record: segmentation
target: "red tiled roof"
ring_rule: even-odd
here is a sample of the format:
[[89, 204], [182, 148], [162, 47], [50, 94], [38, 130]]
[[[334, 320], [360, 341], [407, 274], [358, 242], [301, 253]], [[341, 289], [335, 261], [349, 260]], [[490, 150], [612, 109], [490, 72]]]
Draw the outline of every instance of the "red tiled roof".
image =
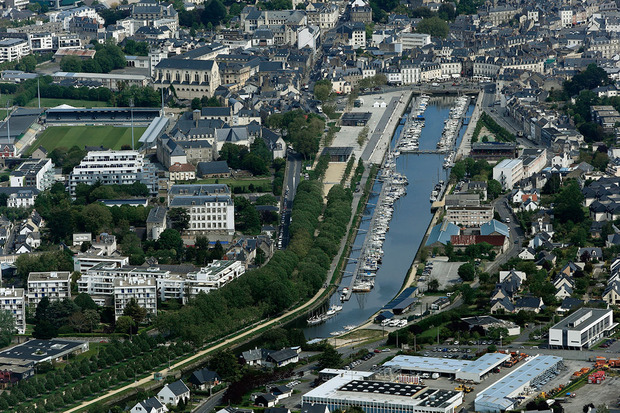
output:
[[191, 172], [195, 171], [195, 167], [192, 164], [188, 163], [183, 164], [175, 163], [176, 164], [170, 166], [169, 171], [172, 172]]
[[451, 235], [451, 243], [456, 246], [466, 246], [485, 242], [495, 247], [500, 247], [504, 245], [505, 239], [505, 235], [485, 235], [487, 236], [479, 235]]

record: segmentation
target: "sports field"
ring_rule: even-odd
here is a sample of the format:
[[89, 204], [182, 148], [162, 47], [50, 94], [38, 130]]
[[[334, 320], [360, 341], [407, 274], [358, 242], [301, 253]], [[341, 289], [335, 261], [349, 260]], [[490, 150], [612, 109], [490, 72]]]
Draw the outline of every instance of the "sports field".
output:
[[[124, 145], [131, 145], [131, 127], [99, 126], [55, 126], [53, 127], [48, 127], [34, 143], [31, 147], [28, 153], [32, 153], [37, 147], [42, 146], [49, 152], [58, 147], [70, 148], [76, 146], [83, 148], [85, 146], [101, 146], [111, 149], [120, 149]], [[143, 127], [134, 127], [134, 136], [135, 146], [138, 147], [138, 140], [146, 129]]]

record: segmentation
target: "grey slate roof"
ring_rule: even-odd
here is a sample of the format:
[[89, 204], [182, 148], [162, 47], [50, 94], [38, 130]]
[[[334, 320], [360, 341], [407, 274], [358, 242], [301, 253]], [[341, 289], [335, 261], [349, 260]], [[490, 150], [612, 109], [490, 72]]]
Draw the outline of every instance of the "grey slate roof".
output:
[[189, 389], [182, 380], [179, 380], [174, 382], [167, 385], [167, 386], [172, 392], [175, 396], [180, 396], [190, 391], [189, 390]]
[[149, 214], [146, 221], [148, 223], [163, 223], [164, 220], [166, 216], [166, 208], [165, 208], [161, 206], [156, 206], [149, 211]]
[[213, 70], [215, 62], [210, 60], [197, 60], [175, 59], [164, 59], [159, 62], [156, 67], [162, 69], [171, 69], [194, 70], [205, 70], [209, 71]]
[[205, 175], [216, 174], [226, 174], [230, 172], [229, 168], [226, 161], [214, 161], [212, 162], [199, 162], [197, 165], [197, 171], [199, 178]]

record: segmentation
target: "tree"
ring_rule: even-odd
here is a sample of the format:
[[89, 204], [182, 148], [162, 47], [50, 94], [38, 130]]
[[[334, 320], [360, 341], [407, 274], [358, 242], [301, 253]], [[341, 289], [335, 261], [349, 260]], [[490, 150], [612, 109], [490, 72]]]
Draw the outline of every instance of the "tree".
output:
[[37, 63], [36, 58], [32, 55], [28, 55], [24, 57], [20, 60], [20, 61], [16, 66], [16, 70], [21, 70], [27, 72], [34, 72], [36, 68]]
[[494, 179], [489, 179], [487, 183], [487, 194], [489, 199], [492, 200], [498, 197], [502, 192], [502, 187], [500, 182]]
[[140, 306], [135, 298], [131, 298], [124, 308], [123, 315], [131, 317], [137, 326], [142, 323], [146, 317], [147, 313], [146, 309]]
[[421, 33], [425, 33], [430, 35], [434, 37], [446, 38], [449, 32], [449, 28], [447, 23], [443, 20], [436, 16], [434, 16], [429, 18], [425, 18], [418, 24], [417, 28], [417, 32]]
[[201, 17], [202, 21], [205, 25], [211, 24], [213, 26], [217, 26], [226, 18], [227, 14], [227, 10], [223, 3], [219, 0], [211, 0], [205, 7]]
[[0, 310], [0, 347], [8, 346], [11, 342], [16, 329], [15, 324], [15, 319], [13, 315], [10, 311], [6, 310]]
[[201, 101], [199, 97], [196, 97], [192, 99], [191, 104], [191, 109], [194, 110], [200, 110], [202, 107]]
[[85, 321], [91, 332], [92, 332], [99, 323], [100, 320], [100, 316], [97, 310], [91, 309], [86, 309], [83, 313]]
[[582, 206], [583, 196], [577, 182], [573, 180], [563, 187], [559, 194], [556, 197], [554, 207], [554, 214], [556, 219], [563, 223], [570, 221], [574, 223], [578, 223], [583, 221], [585, 217]]
[[458, 268], [458, 275], [465, 281], [473, 281], [475, 277], [475, 268], [473, 264], [471, 263], [465, 263]]
[[172, 228], [180, 232], [184, 230], [189, 228], [190, 217], [186, 209], [177, 207], [178, 208], [172, 208], [169, 210], [167, 215], [168, 219], [171, 223]]
[[436, 278], [432, 278], [428, 283], [428, 290], [431, 291], [438, 291], [439, 289], [439, 282]]
[[127, 316], [121, 316], [116, 320], [115, 327], [115, 331], [127, 334], [131, 332], [131, 331], [135, 326], [136, 325], [134, 321], [131, 317]]
[[75, 56], [66, 56], [61, 59], [60, 66], [61, 70], [67, 72], [82, 72], [82, 60]]
[[451, 21], [455, 19], [456, 15], [456, 11], [454, 5], [451, 3], [442, 3], [439, 8], [437, 13], [438, 17], [442, 19], [447, 21]]
[[177, 230], [173, 229], [166, 229], [161, 233], [160, 237], [157, 242], [159, 249], [174, 250], [177, 256], [181, 256], [183, 248], [183, 241], [180, 234]]
[[326, 368], [339, 368], [342, 364], [342, 356], [332, 345], [328, 345], [320, 356], [317, 366], [319, 370]]
[[322, 79], [315, 83], [314, 90], [313, 90], [315, 98], [323, 102], [327, 101], [332, 91], [332, 82], [328, 79]]
[[238, 380], [241, 372], [241, 367], [238, 362], [237, 358], [230, 349], [217, 352], [209, 361], [209, 367], [220, 375], [224, 381], [231, 382]]
[[89, 294], [84, 293], [80, 293], [75, 297], [74, 302], [77, 305], [83, 310], [95, 310], [99, 307], [97, 305], [90, 296]]

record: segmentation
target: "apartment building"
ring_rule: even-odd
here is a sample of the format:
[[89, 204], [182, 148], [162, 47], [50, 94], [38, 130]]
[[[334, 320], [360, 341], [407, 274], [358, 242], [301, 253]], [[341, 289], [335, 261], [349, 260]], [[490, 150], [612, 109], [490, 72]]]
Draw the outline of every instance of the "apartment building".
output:
[[308, 25], [314, 25], [319, 27], [323, 32], [331, 29], [335, 27], [337, 23], [339, 15], [339, 9], [337, 5], [332, 3], [309, 3], [306, 8], [307, 20]]
[[21, 39], [11, 38], [7, 38], [0, 41], [0, 63], [18, 60], [27, 55], [30, 54], [30, 49], [28, 41]]
[[119, 266], [128, 265], [129, 263], [129, 258], [122, 256], [104, 256], [95, 254], [85, 253], [78, 253], [73, 257], [74, 263], [74, 270], [83, 274], [88, 270], [101, 263], [114, 264]]
[[421, 48], [431, 43], [431, 37], [429, 34], [419, 33], [415, 33], [403, 32], [400, 36], [400, 41], [402, 45], [403, 50], [408, 50], [416, 48]]
[[0, 288], [0, 310], [8, 311], [14, 316], [16, 329], [19, 334], [24, 334], [26, 329], [25, 302], [24, 288]]
[[58, 301], [71, 298], [71, 276], [70, 272], [54, 272], [31, 272], [28, 277], [27, 286], [27, 301], [29, 306], [36, 307], [43, 297], [47, 297], [51, 301]]
[[483, 224], [492, 220], [494, 215], [494, 208], [491, 206], [467, 206], [463, 207], [450, 207], [446, 208], [446, 214], [445, 219], [448, 221], [460, 226], [469, 227], [479, 227]]
[[157, 287], [155, 278], [133, 277], [127, 277], [114, 280], [114, 296], [115, 318], [117, 319], [122, 316], [125, 308], [131, 299], [135, 299], [140, 307], [146, 309], [148, 316], [154, 317], [157, 313]]
[[145, 184], [149, 189], [152, 194], [156, 194], [158, 190], [158, 182], [154, 167], [150, 162], [144, 159], [144, 155], [136, 151], [117, 151], [109, 150], [107, 151], [92, 151], [87, 154], [80, 163], [73, 170], [70, 175], [69, 182], [69, 190], [71, 195], [75, 195], [76, 186], [81, 183], [91, 185], [99, 181], [104, 185], [128, 185], [138, 182]]
[[508, 190], [512, 189], [515, 184], [524, 178], [524, 170], [523, 161], [520, 159], [505, 159], [496, 165], [493, 169], [493, 178], [502, 184], [503, 189]]
[[54, 166], [51, 159], [45, 158], [45, 159], [25, 161], [15, 169], [15, 170], [10, 176], [10, 187], [34, 187], [41, 191], [48, 189], [54, 182]]
[[581, 308], [558, 323], [549, 329], [549, 339], [548, 341], [550, 348], [564, 348], [582, 350], [591, 346], [606, 335], [618, 325], [613, 320], [613, 309]]

